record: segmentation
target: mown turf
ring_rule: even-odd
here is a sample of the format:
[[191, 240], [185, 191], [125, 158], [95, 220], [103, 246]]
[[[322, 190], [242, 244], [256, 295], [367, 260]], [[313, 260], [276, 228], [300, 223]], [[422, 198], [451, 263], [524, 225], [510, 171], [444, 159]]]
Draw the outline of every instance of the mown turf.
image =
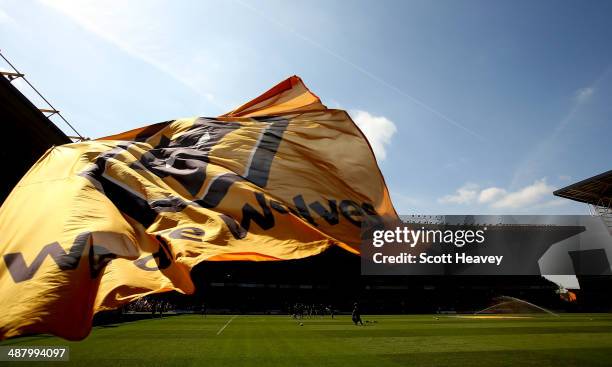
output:
[[[70, 345], [70, 362], [55, 362], [61, 366], [155, 366], [159, 365], [188, 366], [382, 366], [599, 366], [612, 365], [612, 314], [583, 315], [542, 316], [528, 319], [464, 319], [448, 316], [365, 316], [364, 320], [377, 321], [362, 327], [353, 326], [348, 316], [306, 319], [297, 321], [285, 316], [237, 316], [220, 334], [219, 332], [232, 316], [209, 316], [183, 315], [94, 328], [87, 340], [79, 342], [67, 342], [54, 337], [45, 336], [21, 338], [5, 341], [0, 345]], [[13, 364], [24, 367], [24, 361]], [[30, 364], [40, 366], [40, 361]]]

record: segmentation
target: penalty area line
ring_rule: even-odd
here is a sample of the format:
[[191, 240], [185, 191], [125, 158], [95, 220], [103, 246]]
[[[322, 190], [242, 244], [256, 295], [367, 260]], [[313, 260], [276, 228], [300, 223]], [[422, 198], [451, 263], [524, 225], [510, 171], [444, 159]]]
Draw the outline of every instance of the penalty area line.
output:
[[226, 324], [219, 329], [216, 335], [220, 335], [225, 329], [238, 315], [235, 315], [226, 322]]

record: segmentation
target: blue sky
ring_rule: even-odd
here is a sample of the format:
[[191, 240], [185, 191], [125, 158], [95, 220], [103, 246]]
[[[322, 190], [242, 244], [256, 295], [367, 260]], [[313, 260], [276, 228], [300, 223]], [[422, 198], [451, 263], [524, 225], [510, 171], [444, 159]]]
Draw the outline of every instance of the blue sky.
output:
[[212, 116], [228, 111], [295, 73], [330, 107], [347, 109], [371, 139], [398, 211], [403, 214], [586, 214], [586, 206], [553, 197], [552, 190], [610, 169], [612, 100], [612, 2], [603, 1], [466, 1], [302, 2], [241, 0], [220, 2], [103, 1], [0, 1], [0, 49], [84, 135], [97, 137], [160, 121], [189, 116]]

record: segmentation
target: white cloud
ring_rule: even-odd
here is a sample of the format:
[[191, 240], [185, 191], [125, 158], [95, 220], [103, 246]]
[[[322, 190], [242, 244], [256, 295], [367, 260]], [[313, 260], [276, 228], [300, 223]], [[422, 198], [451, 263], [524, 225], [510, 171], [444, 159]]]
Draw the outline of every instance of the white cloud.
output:
[[497, 187], [491, 187], [480, 189], [479, 186], [473, 183], [468, 183], [456, 190], [454, 194], [447, 195], [438, 199], [438, 202], [444, 204], [482, 204], [497, 209], [526, 209], [554, 207], [566, 204], [566, 200], [551, 198], [552, 193], [556, 188], [547, 184], [545, 179], [536, 180], [533, 184], [532, 184], [515, 191], [510, 191], [506, 189]]
[[467, 183], [456, 191], [454, 194], [444, 196], [438, 199], [438, 202], [444, 204], [467, 204], [471, 203], [475, 200], [478, 195], [478, 185]]
[[536, 181], [531, 185], [525, 187], [517, 191], [508, 193], [500, 199], [490, 204], [494, 208], [524, 208], [541, 202], [545, 198], [549, 197], [555, 189], [554, 187], [547, 184], [545, 179], [541, 179]]
[[375, 116], [365, 111], [359, 110], [355, 110], [350, 113], [353, 119], [362, 131], [370, 143], [377, 159], [383, 161], [386, 157], [386, 148], [391, 142], [392, 137], [397, 131], [395, 124], [390, 120], [382, 116]]
[[507, 191], [501, 188], [494, 187], [490, 187], [485, 189], [481, 191], [478, 197], [478, 202], [481, 203], [488, 203], [498, 199], [506, 195]]
[[556, 198], [544, 202], [541, 204], [537, 205], [538, 208], [546, 208], [562, 206], [566, 205], [570, 203], [570, 201], [565, 199], [560, 198]]

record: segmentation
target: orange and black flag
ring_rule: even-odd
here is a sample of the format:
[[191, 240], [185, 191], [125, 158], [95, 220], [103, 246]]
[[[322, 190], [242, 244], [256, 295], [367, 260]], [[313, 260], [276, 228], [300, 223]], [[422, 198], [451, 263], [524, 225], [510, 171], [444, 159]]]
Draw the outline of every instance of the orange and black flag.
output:
[[188, 294], [194, 291], [190, 270], [201, 261], [251, 260], [256, 261], [297, 259], [319, 254], [332, 245], [359, 255], [360, 226], [366, 216], [396, 218], [385, 183], [366, 139], [345, 111], [326, 108], [296, 75], [280, 83], [259, 97], [228, 113], [215, 118], [186, 118], [152, 125], [96, 140], [53, 147], [33, 166], [14, 189], [0, 210], [0, 339], [43, 331], [73, 340], [83, 339], [90, 332], [93, 315], [98, 311], [112, 309], [148, 294], [174, 290]]

